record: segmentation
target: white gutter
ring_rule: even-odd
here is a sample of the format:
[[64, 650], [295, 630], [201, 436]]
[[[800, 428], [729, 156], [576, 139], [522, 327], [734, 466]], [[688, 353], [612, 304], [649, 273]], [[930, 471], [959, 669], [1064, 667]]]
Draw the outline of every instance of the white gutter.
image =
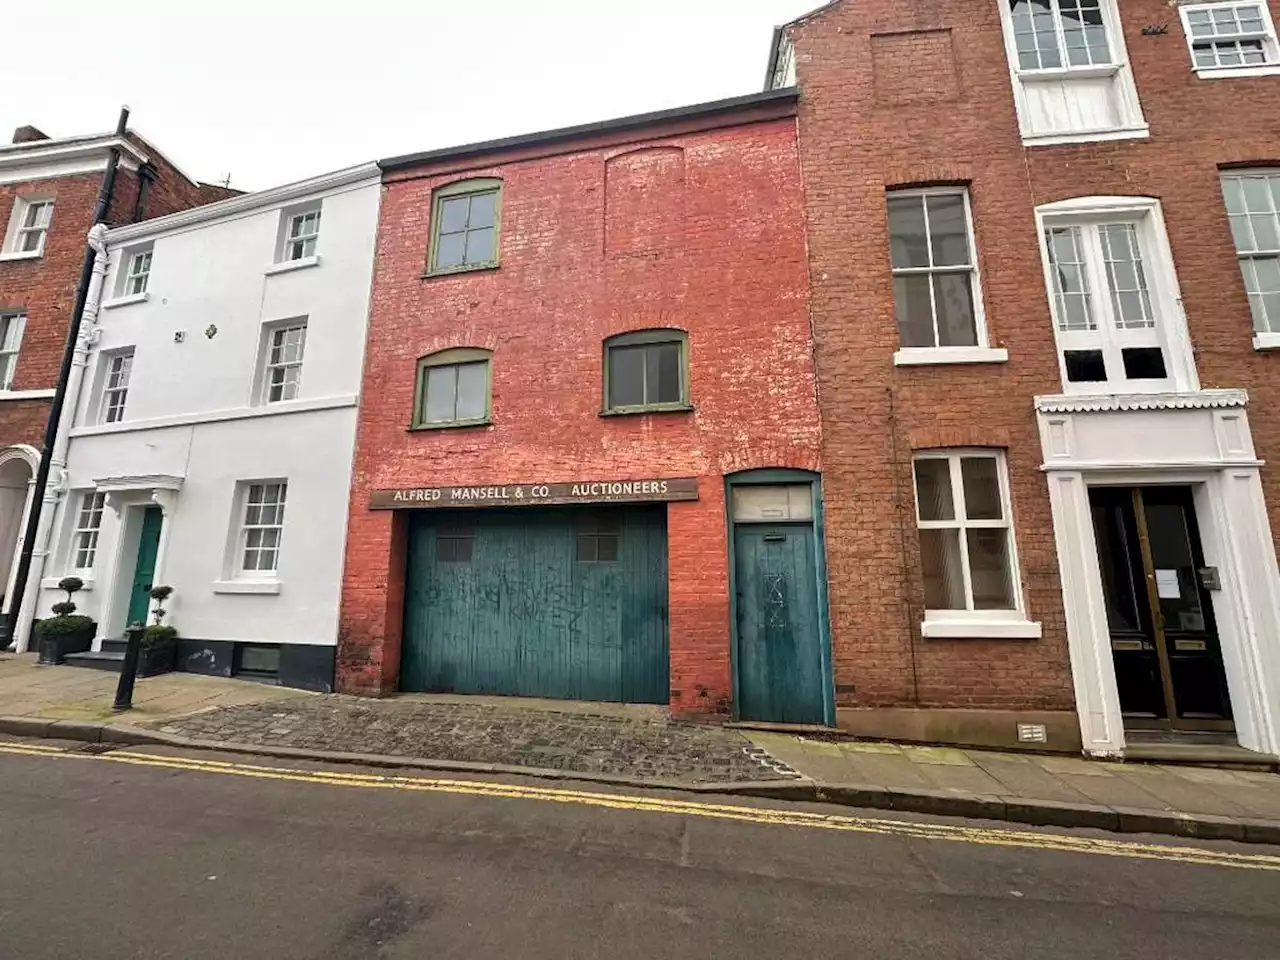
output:
[[91, 278], [77, 336], [62, 409], [50, 461], [50, 479], [41, 504], [36, 538], [22, 606], [14, 632], [17, 652], [23, 652], [30, 634], [41, 592], [40, 585], [49, 556], [58, 502], [67, 491], [67, 458], [71, 429], [78, 409], [91, 342], [95, 332], [109, 261], [106, 239], [108, 230], [105, 224], [97, 224], [89, 231], [88, 244], [96, 253]]

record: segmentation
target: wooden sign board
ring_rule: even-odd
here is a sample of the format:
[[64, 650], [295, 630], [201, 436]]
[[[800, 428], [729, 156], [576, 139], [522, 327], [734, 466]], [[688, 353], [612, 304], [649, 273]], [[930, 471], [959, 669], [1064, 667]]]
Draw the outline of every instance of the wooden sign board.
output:
[[557, 505], [585, 503], [611, 503], [685, 501], [698, 499], [697, 478], [678, 478], [560, 483], [511, 484], [497, 486], [461, 486], [421, 487], [372, 491], [369, 505], [371, 509], [445, 509]]

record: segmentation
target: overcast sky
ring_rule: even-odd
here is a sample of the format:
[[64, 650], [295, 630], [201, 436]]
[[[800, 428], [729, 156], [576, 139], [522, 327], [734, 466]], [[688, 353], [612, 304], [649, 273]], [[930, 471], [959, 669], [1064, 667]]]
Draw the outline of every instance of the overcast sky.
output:
[[133, 108], [132, 124], [194, 177], [214, 182], [230, 174], [233, 187], [259, 189], [382, 157], [758, 92], [762, 88], [772, 28], [819, 5], [818, 0], [200, 0], [105, 4], [97, 0], [38, 0], [14, 4], [6, 12], [7, 80], [0, 98], [0, 135], [28, 123], [55, 137], [110, 130], [122, 103]]

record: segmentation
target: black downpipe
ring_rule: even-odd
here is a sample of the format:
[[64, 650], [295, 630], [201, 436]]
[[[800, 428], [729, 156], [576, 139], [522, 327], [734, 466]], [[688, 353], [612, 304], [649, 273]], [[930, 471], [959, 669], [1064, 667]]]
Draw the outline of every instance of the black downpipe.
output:
[[[91, 245], [86, 245], [86, 254], [78, 284], [74, 308], [68, 328], [58, 380], [45, 429], [40, 461], [31, 494], [31, 507], [28, 516], [8, 614], [0, 619], [0, 650], [15, 642], [14, 631], [20, 616], [37, 537], [43, 501], [51, 468], [51, 461], [66, 394], [75, 348], [92, 278], [96, 252]], [[112, 148], [95, 208], [93, 222], [95, 226], [107, 221], [113, 196], [120, 155], [119, 148]], [[115, 133], [117, 137], [124, 137], [130, 112], [125, 105], [121, 110]]]

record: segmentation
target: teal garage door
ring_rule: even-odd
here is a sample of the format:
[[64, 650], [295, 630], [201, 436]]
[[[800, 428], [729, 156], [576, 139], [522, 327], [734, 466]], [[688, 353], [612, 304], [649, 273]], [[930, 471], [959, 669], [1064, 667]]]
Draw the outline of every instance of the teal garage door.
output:
[[668, 703], [668, 638], [665, 506], [590, 509], [423, 512], [412, 517], [408, 552], [401, 686], [406, 691], [500, 694], [567, 699], [644, 703]]

